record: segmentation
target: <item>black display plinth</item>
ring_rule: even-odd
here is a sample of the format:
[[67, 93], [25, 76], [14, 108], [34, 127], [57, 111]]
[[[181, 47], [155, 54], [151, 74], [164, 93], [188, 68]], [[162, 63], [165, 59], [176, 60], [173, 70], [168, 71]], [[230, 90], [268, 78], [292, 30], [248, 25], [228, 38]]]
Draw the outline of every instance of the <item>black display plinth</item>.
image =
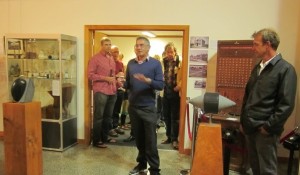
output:
[[62, 151], [68, 148], [77, 143], [77, 118], [73, 118], [62, 121], [62, 125], [58, 122], [52, 121], [42, 121], [42, 143], [43, 149], [49, 150]]

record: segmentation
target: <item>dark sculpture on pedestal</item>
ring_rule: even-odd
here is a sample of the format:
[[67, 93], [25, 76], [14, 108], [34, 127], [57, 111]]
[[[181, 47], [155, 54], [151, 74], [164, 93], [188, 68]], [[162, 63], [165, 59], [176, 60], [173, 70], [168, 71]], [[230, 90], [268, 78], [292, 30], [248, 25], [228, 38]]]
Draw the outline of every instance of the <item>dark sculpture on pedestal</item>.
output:
[[13, 83], [11, 87], [11, 93], [12, 97], [15, 102], [25, 103], [27, 102], [31, 102], [34, 95], [34, 87], [33, 80], [30, 78], [26, 79], [28, 78], [18, 77]]

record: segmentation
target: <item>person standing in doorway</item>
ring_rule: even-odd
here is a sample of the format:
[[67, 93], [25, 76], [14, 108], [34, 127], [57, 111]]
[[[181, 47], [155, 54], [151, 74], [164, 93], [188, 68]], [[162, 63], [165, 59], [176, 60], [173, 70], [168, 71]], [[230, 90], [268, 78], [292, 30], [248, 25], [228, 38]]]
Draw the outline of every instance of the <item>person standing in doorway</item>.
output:
[[101, 48], [100, 52], [93, 56], [90, 60], [88, 66], [88, 78], [92, 83], [92, 87], [94, 94], [93, 93], [94, 99], [94, 106], [93, 125], [92, 138], [93, 146], [100, 148], [106, 148], [105, 142], [115, 142], [115, 140], [108, 137], [110, 126], [111, 128], [113, 110], [116, 99], [116, 84], [115, 71], [116, 65], [115, 67], [115, 62], [112, 57], [110, 52], [111, 50], [111, 41], [108, 37], [101, 38]]
[[[156, 91], [156, 105], [158, 118], [157, 125], [157, 133], [160, 128], [161, 127], [165, 127], [165, 123], [163, 119], [164, 119], [163, 114], [163, 110], [162, 101], [163, 91]], [[156, 59], [162, 64], [162, 63], [161, 59], [159, 55], [154, 55], [153, 57]]]
[[146, 37], [141, 36], [136, 38], [136, 43], [134, 47], [134, 50], [136, 54], [136, 58], [130, 60], [127, 65], [126, 76], [126, 82], [125, 86], [129, 93], [129, 106], [128, 110], [132, 126], [138, 152], [137, 160], [138, 165], [131, 170], [129, 174], [134, 175], [147, 171], [147, 164], [149, 164], [150, 175], [160, 175], [160, 161], [157, 146], [157, 136], [156, 132], [157, 116], [155, 104], [155, 90], [163, 90], [163, 76], [161, 63], [157, 60], [149, 56], [150, 42]]
[[[126, 118], [128, 115], [128, 107], [129, 103], [128, 98], [128, 94], [127, 90], [125, 90], [124, 95], [122, 106], [121, 119], [121, 129], [126, 130], [130, 130], [130, 134], [127, 138], [122, 141], [127, 142], [131, 142], [135, 140], [135, 137], [134, 137], [131, 125], [130, 117], [129, 115], [129, 120], [127, 124], [126, 123]], [[124, 55], [122, 54], [119, 55], [119, 60], [122, 61], [123, 61], [124, 57]], [[126, 68], [125, 65], [124, 68]]]
[[284, 125], [294, 108], [297, 82], [297, 76], [294, 67], [284, 59], [280, 53], [276, 53], [280, 42], [278, 34], [273, 29], [262, 29], [252, 35], [253, 39], [253, 48], [255, 56], [261, 59], [261, 60], [254, 68], [246, 85], [242, 108], [240, 121], [241, 123], [241, 131], [245, 134], [250, 166], [254, 175], [274, 175], [278, 174], [277, 169], [277, 145], [279, 142], [279, 138], [284, 129]]
[[[125, 133], [119, 126], [119, 122], [121, 109], [124, 96], [125, 89], [122, 87], [117, 87], [117, 97], [114, 108], [113, 113], [113, 115], [112, 130], [113, 128], [115, 132], [122, 135]], [[120, 61], [119, 60], [119, 49], [117, 46], [113, 45], [111, 48], [111, 50], [112, 56], [115, 61], [116, 66], [115, 73], [116, 77], [120, 79], [121, 78], [125, 79], [124, 78], [124, 66], [122, 62]]]
[[[125, 130], [129, 130], [130, 129], [126, 124], [126, 118], [128, 114], [128, 94], [126, 90], [125, 90], [123, 98], [123, 100], [121, 110], [122, 108], [121, 113], [121, 129]], [[124, 73], [126, 69], [126, 65], [125, 67], [123, 60], [124, 60], [124, 56], [121, 52], [119, 55], [119, 61], [123, 63], [124, 67]]]
[[162, 144], [172, 144], [173, 149], [178, 149], [178, 145], [179, 123], [179, 119], [180, 101], [180, 97], [179, 93], [181, 88], [181, 79], [179, 80], [180, 64], [179, 56], [177, 54], [176, 49], [173, 43], [168, 43], [165, 47], [164, 52], [166, 56], [163, 60], [164, 72], [164, 78], [165, 82], [164, 84], [163, 107], [163, 113], [166, 126], [166, 133], [167, 139], [162, 142]]

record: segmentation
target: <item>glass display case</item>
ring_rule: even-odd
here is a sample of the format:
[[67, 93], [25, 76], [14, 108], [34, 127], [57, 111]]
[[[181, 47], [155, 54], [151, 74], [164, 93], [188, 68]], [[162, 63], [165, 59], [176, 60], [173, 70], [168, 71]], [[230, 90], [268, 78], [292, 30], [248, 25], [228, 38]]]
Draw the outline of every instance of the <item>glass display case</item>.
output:
[[35, 91], [33, 101], [41, 101], [42, 123], [42, 143], [43, 149], [61, 151], [77, 143], [77, 58], [77, 41], [75, 37], [62, 34], [5, 34], [5, 49], [7, 58], [8, 82], [9, 91], [14, 80], [21, 76], [25, 78], [30, 78], [34, 81]]

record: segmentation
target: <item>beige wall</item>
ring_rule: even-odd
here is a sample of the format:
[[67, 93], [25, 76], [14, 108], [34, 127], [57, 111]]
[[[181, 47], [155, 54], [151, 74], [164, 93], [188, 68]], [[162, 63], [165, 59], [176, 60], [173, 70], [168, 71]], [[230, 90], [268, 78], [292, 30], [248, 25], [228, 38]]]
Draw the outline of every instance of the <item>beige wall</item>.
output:
[[[297, 98], [296, 96], [298, 107], [299, 105], [300, 103], [300, 58], [299, 60], [300, 54], [300, 49], [299, 49], [297, 49], [296, 52], [295, 57], [299, 59], [296, 59], [295, 62], [295, 66], [297, 67], [298, 83], [298, 91]], [[300, 116], [299, 118], [300, 111], [300, 107], [299, 107], [297, 109], [296, 107], [295, 113], [296, 111], [295, 117], [296, 115], [296, 121], [297, 125], [300, 125]], [[300, 36], [299, 31], [296, 38], [297, 38], [297, 44], [296, 44], [298, 47], [299, 48], [300, 44]], [[300, 22], [298, 22], [298, 29], [300, 29]], [[298, 15], [298, 19], [300, 19], [300, 12]], [[300, 167], [300, 161], [297, 163], [299, 163], [298, 167]], [[298, 171], [298, 174], [300, 174], [300, 168]], [[300, 156], [300, 154], [299, 156], [298, 159]]]
[[[131, 24], [140, 25], [190, 25], [190, 36], [209, 36], [211, 42], [211, 46], [209, 50], [210, 64], [212, 64], [216, 55], [216, 49], [215, 44], [217, 40], [238, 39], [250, 39], [251, 34], [256, 30], [266, 27], [271, 27], [278, 31], [281, 38], [281, 43], [279, 50], [289, 62], [295, 65], [298, 72], [300, 68], [299, 59], [300, 55], [299, 50], [300, 46], [299, 35], [300, 27], [299, 22], [300, 16], [299, 11], [300, 1], [272, 0], [246, 0], [242, 2], [239, 0], [215, 0], [211, 1], [205, 0], [190, 1], [172, 0], [156, 0], [146, 1], [134, 0], [118, 1], [114, 0], [110, 1], [88, 0], [66, 0], [62, 1], [58, 0], [0, 0], [0, 37], [7, 33], [64, 33], [78, 37], [78, 55], [79, 53], [78, 72], [78, 107], [79, 120], [78, 127], [78, 139], [84, 138], [83, 113], [83, 73], [83, 66], [84, 26], [93, 24], [102, 25], [112, 24], [127, 25]], [[188, 96], [192, 97], [196, 96], [200, 93], [193, 90], [189, 79]], [[287, 131], [294, 128], [295, 118], [295, 112], [288, 122]], [[0, 131], [3, 131], [2, 112], [0, 115]], [[214, 77], [213, 73], [208, 75], [209, 81], [213, 81]], [[298, 94], [297, 99], [300, 102]], [[296, 112], [300, 112], [298, 108]]]
[[[299, 107], [300, 101], [300, 48], [299, 50], [300, 42], [300, 35], [299, 31], [300, 27], [300, 22], [298, 22], [298, 34], [296, 34], [297, 44], [296, 43], [297, 48], [295, 54], [295, 65], [297, 69], [296, 72], [297, 70], [298, 80], [298, 93], [296, 99], [297, 97], [297, 103]], [[300, 124], [300, 107], [296, 108], [296, 121], [299, 126]], [[298, 19], [300, 19], [300, 12], [298, 15]]]
[[0, 132], [3, 131], [3, 112], [2, 103], [7, 102], [6, 98], [7, 99], [8, 98], [7, 93], [8, 93], [7, 82], [7, 73], [6, 64], [6, 60], [4, 56], [0, 56], [0, 88], [0, 120]]

